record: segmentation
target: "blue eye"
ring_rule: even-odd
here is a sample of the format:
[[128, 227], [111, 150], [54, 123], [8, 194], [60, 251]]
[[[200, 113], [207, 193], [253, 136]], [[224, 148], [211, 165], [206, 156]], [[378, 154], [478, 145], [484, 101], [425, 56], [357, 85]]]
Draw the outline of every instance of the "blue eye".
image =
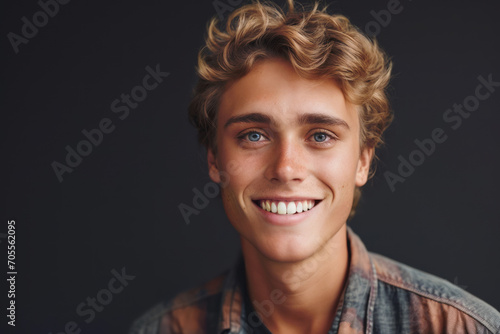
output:
[[262, 136], [260, 133], [256, 132], [251, 132], [247, 134], [247, 139], [248, 137], [249, 141], [256, 142], [260, 140]]
[[324, 133], [320, 132], [313, 134], [314, 138], [314, 140], [317, 142], [323, 142], [327, 140], [328, 135]]

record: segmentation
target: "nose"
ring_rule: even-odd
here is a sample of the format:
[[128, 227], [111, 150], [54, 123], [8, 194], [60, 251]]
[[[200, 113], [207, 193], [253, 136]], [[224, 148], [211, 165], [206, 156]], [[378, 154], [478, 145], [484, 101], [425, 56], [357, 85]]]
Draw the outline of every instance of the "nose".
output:
[[277, 183], [283, 183], [300, 182], [305, 179], [307, 171], [306, 165], [307, 163], [305, 153], [305, 148], [291, 138], [289, 139], [284, 139], [276, 143], [273, 148], [269, 153], [269, 163], [265, 172], [265, 177], [272, 182]]

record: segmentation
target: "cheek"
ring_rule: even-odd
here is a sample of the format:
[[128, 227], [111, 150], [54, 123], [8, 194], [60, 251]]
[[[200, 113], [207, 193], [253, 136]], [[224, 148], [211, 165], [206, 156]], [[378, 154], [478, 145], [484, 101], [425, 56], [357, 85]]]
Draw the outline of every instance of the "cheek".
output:
[[249, 205], [244, 201], [245, 195], [245, 191], [248, 190], [253, 182], [258, 179], [259, 164], [255, 157], [248, 157], [226, 149], [219, 157], [219, 162], [225, 173], [225, 180], [224, 185], [221, 190], [221, 195], [226, 212], [229, 217], [240, 216], [246, 209], [246, 205]]
[[352, 161], [348, 161], [339, 158], [338, 160], [332, 160], [325, 162], [319, 170], [317, 176], [320, 182], [329, 189], [331, 197], [326, 201], [325, 211], [324, 214], [327, 222], [337, 221], [346, 222], [352, 207], [355, 183], [355, 165]]
[[335, 151], [331, 154], [315, 159], [314, 167], [315, 173], [320, 180], [334, 188], [338, 191], [347, 189], [354, 186], [358, 158], [352, 153], [353, 151], [346, 150], [340, 151]]
[[337, 221], [346, 221], [351, 210], [354, 193], [357, 161], [358, 161], [355, 148], [351, 150], [346, 148], [345, 150], [338, 150], [323, 159], [317, 160], [316, 167], [317, 177], [321, 183], [328, 188], [331, 193], [330, 204], [326, 206], [327, 210], [325, 213], [330, 221], [330, 219]]
[[224, 145], [220, 151], [219, 158], [218, 160], [222, 170], [226, 173], [229, 179], [229, 186], [235, 189], [240, 189], [244, 188], [256, 178], [259, 172], [257, 171], [261, 170], [262, 162], [266, 160], [260, 155], [254, 154], [242, 153], [241, 150], [233, 145]]
[[221, 196], [224, 208], [227, 216], [229, 217], [230, 221], [232, 221], [232, 219], [230, 218], [237, 216], [240, 212], [237, 194], [235, 193], [231, 187], [224, 187], [221, 192]]

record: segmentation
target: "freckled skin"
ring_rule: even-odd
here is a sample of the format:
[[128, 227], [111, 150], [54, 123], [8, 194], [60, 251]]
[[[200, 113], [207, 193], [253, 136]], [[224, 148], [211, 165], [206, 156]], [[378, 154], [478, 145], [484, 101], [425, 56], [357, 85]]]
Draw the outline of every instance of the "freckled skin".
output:
[[[359, 135], [360, 127], [356, 107], [347, 101], [336, 82], [328, 79], [316, 80], [305, 79], [297, 75], [289, 63], [280, 59], [262, 60], [245, 76], [228, 85], [221, 99], [218, 113], [216, 138], [218, 150], [216, 157], [210, 149], [207, 156], [212, 180], [220, 183], [218, 172], [225, 171], [230, 161], [242, 167], [242, 172], [230, 176], [228, 184], [222, 188], [222, 201], [229, 220], [240, 235], [244, 253], [280, 263], [289, 263], [303, 261], [311, 257], [328, 244], [337, 249], [345, 249], [345, 223], [351, 209], [355, 186], [362, 186], [366, 181], [373, 152], [371, 148], [360, 150]], [[293, 226], [278, 226], [268, 223], [251, 200], [264, 194], [278, 194], [284, 196], [304, 196], [323, 200], [311, 212], [309, 218]], [[319, 113], [335, 117], [347, 122], [349, 129], [337, 125], [315, 124], [299, 124], [296, 119], [304, 113]], [[252, 123], [234, 123], [224, 128], [225, 124], [230, 117], [256, 112], [272, 117], [276, 124]], [[337, 138], [329, 135], [325, 143], [319, 144], [313, 135], [319, 130], [332, 134]], [[258, 142], [249, 141], [249, 136], [237, 138], [247, 131], [259, 131]]]

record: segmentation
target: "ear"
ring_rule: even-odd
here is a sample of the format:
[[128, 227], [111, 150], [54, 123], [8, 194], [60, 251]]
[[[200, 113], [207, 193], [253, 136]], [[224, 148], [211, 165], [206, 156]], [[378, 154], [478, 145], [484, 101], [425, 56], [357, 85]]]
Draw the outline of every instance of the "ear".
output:
[[361, 187], [367, 182], [371, 163], [373, 158], [374, 148], [372, 147], [366, 147], [362, 149], [357, 166], [356, 176], [355, 183], [357, 187]]
[[215, 154], [214, 154], [212, 149], [208, 147], [207, 152], [207, 158], [209, 173], [209, 175], [212, 181], [216, 183], [220, 183], [221, 179], [216, 159]]

